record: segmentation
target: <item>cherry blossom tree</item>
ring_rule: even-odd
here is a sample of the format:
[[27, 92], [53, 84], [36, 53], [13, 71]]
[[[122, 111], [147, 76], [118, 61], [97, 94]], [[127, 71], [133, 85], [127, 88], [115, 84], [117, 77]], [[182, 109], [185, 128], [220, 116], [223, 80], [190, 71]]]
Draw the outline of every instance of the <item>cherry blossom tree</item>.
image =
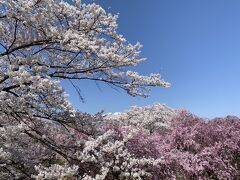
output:
[[169, 178], [186, 179], [238, 179], [240, 175], [240, 163], [239, 159], [240, 155], [240, 121], [239, 117], [229, 116], [225, 118], [205, 119], [200, 118], [190, 113], [182, 111], [184, 112], [179, 112], [178, 116], [173, 119], [173, 124], [172, 131], [168, 133], [159, 141], [158, 135], [152, 139], [156, 140], [155, 148], [158, 149], [159, 154], [163, 155], [165, 160], [164, 165], [157, 176], [165, 179]]
[[138, 95], [147, 96], [147, 86], [164, 86], [168, 88], [169, 84], [162, 80], [159, 74], [153, 74], [149, 76], [142, 76], [135, 72], [127, 71], [127, 67], [136, 65], [144, 59], [139, 56], [141, 44], [132, 45], [128, 43], [123, 37], [116, 32], [117, 28], [117, 16], [106, 13], [101, 7], [95, 4], [83, 4], [77, 3], [72, 5], [66, 2], [60, 0], [18, 1], [7, 1], [1, 0], [1, 27], [0, 31], [1, 35], [1, 73], [2, 77], [1, 81], [2, 91], [9, 93], [18, 95], [17, 90], [23, 86], [27, 88], [37, 82], [39, 85], [42, 80], [46, 80], [42, 84], [49, 84], [46, 79], [54, 79], [90, 80], [101, 81], [123, 89], [133, 96]]
[[[100, 131], [98, 118], [87, 115], [79, 115], [68, 101], [65, 91], [60, 85], [60, 80], [70, 80], [74, 88], [78, 89], [74, 83], [78, 80], [88, 80], [99, 81], [124, 90], [132, 96], [149, 96], [149, 87], [156, 86], [168, 87], [170, 84], [161, 79], [160, 74], [152, 74], [148, 77], [129, 70], [129, 67], [137, 65], [145, 59], [140, 56], [141, 43], [131, 44], [121, 35], [117, 33], [117, 16], [106, 12], [103, 8], [94, 3], [86, 4], [76, 1], [69, 3], [62, 0], [0, 0], [0, 125], [1, 137], [0, 162], [1, 178], [10, 179], [24, 179], [37, 178], [48, 179], [62, 177], [75, 176], [87, 179], [95, 177], [99, 179], [104, 179], [113, 163], [113, 159], [119, 154], [120, 161], [117, 166], [126, 163], [122, 158], [135, 159], [126, 149], [124, 144], [131, 131], [124, 136], [119, 137], [114, 131]], [[140, 172], [142, 165], [134, 163], [130, 166]], [[87, 174], [90, 166], [94, 167], [92, 173]], [[100, 156], [101, 160], [96, 160], [93, 156]], [[120, 176], [125, 176], [123, 169]], [[107, 154], [111, 154], [111, 158], [107, 158]], [[144, 171], [141, 176], [148, 174]], [[127, 176], [129, 172], [125, 167]], [[147, 164], [152, 160], [146, 160]], [[82, 144], [77, 142], [81, 140]]]
[[153, 165], [157, 166], [162, 162], [162, 158], [144, 157], [140, 157], [134, 154], [135, 150], [129, 146], [132, 138], [139, 134], [140, 130], [127, 126], [117, 126], [113, 127], [106, 124], [100, 116], [91, 116], [86, 114], [76, 113], [76, 124], [72, 127], [66, 128], [60, 124], [55, 124], [48, 122], [40, 121], [34, 131], [26, 129], [26, 126], [21, 125], [17, 126], [8, 126], [0, 128], [1, 133], [0, 138], [0, 144], [2, 148], [0, 150], [0, 178], [5, 179], [65, 179], [69, 178], [72, 179], [76, 178], [85, 179], [119, 179], [130, 178], [139, 179], [144, 178], [152, 178], [151, 169]]
[[161, 79], [159, 74], [143, 76], [128, 69], [144, 60], [140, 55], [140, 44], [132, 45], [117, 33], [117, 16], [108, 13], [96, 3], [86, 4], [76, 1], [69, 3], [62, 0], [0, 0], [0, 179], [57, 179], [61, 180], [72, 179], [95, 180], [130, 179], [128, 180], [153, 179], [236, 179], [240, 176], [240, 121], [237, 117], [209, 120], [203, 119], [186, 112], [172, 109], [160, 104], [143, 108], [135, 107], [126, 112], [104, 116], [100, 113], [93, 115], [76, 111], [67, 99], [66, 93], [60, 84], [60, 80], [70, 80], [74, 88], [78, 89], [75, 82], [79, 80], [88, 80], [99, 81], [124, 90], [132, 96], [148, 96], [150, 87], [155, 86], [168, 87], [170, 84]]
[[[52, 116], [58, 112], [74, 114], [74, 110], [71, 106], [64, 94], [64, 90], [59, 84], [59, 80], [66, 79], [71, 81], [76, 80], [89, 80], [100, 81], [125, 90], [132, 96], [148, 96], [149, 86], [159, 86], [168, 87], [170, 84], [160, 79], [160, 74], [152, 74], [149, 76], [142, 76], [135, 72], [127, 70], [129, 66], [135, 66], [140, 62], [144, 60], [140, 55], [140, 44], [133, 45], [128, 43], [123, 37], [117, 33], [117, 16], [108, 13], [98, 5], [94, 4], [83, 4], [77, 1], [71, 4], [61, 0], [38, 0], [10, 1], [0, 0], [0, 33], [1, 37], [0, 42], [1, 47], [0, 50], [0, 72], [1, 76], [0, 83], [1, 102], [5, 104], [1, 104], [3, 115], [9, 117], [9, 113], [15, 112], [14, 118], [15, 120], [17, 115], [43, 118], [50, 119], [58, 119]], [[76, 85], [72, 85], [77, 89]]]
[[178, 110], [175, 110], [170, 108], [165, 105], [157, 104], [155, 104], [155, 105], [143, 107], [136, 107], [129, 108], [131, 109], [125, 112], [119, 113], [117, 113], [107, 114], [105, 118], [108, 120], [108, 123], [113, 122], [111, 123], [125, 125], [130, 125], [138, 127], [142, 127], [145, 129], [149, 130], [150, 133], [161, 130], [167, 128], [165, 129], [171, 128], [171, 119], [175, 116], [177, 115]]

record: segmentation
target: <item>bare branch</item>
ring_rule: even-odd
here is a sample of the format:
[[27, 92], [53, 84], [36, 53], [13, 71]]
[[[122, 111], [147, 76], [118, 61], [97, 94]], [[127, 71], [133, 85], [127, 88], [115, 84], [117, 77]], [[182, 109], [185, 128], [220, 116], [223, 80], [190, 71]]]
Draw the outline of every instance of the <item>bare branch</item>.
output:
[[10, 50], [14, 44], [17, 38], [17, 31], [18, 21], [19, 20], [15, 19], [15, 23], [14, 30], [13, 40], [11, 44], [8, 48], [7, 51], [11, 51]]

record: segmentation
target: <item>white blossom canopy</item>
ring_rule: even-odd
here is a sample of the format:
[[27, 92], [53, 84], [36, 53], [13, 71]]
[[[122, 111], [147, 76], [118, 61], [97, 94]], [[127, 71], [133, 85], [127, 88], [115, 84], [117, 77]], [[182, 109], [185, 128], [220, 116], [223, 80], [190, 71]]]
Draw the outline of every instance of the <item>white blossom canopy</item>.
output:
[[[98, 4], [84, 4], [79, 1], [68, 3], [62, 0], [0, 0], [0, 179], [51, 179], [62, 177], [77, 176], [87, 180], [95, 174], [87, 174], [91, 171], [97, 174], [95, 179], [104, 179], [113, 166], [118, 175], [123, 162], [130, 165], [122, 171], [127, 172], [132, 168], [135, 172], [139, 171], [138, 176], [145, 174], [140, 168], [146, 164], [152, 164], [155, 160], [144, 158], [140, 161], [129, 152], [125, 146], [127, 140], [126, 137], [119, 137], [119, 133], [101, 130], [98, 118], [76, 113], [66, 97], [64, 90], [59, 83], [61, 79], [74, 80], [89, 80], [100, 81], [127, 91], [131, 96], [147, 96], [151, 86], [159, 86], [168, 87], [170, 84], [161, 79], [159, 74], [152, 74], [148, 76], [141, 76], [137, 72], [129, 71], [129, 67], [136, 65], [145, 59], [140, 57], [140, 44], [133, 45], [128, 43], [122, 36], [117, 33], [117, 17], [106, 12]], [[46, 165], [46, 162], [51, 164], [53, 159], [55, 163], [50, 166]], [[124, 159], [113, 163], [112, 159]]]
[[[25, 86], [34, 84], [35, 82], [39, 83], [42, 79], [49, 78], [77, 79], [80, 80], [84, 79], [102, 81], [126, 90], [130, 94], [144, 96], [148, 95], [148, 86], [161, 86], [168, 87], [169, 83], [161, 80], [159, 74], [152, 74], [149, 76], [142, 76], [135, 72], [130, 71], [126, 71], [126, 67], [133, 66], [144, 60], [139, 54], [141, 45], [138, 43], [135, 45], [128, 44], [124, 38], [116, 32], [117, 28], [117, 16], [106, 13], [99, 5], [94, 4], [70, 4], [61, 0], [21, 0], [11, 1], [1, 0], [0, 3], [1, 8], [0, 17], [1, 52], [0, 56], [1, 60], [1, 86], [2, 91], [9, 92], [17, 88], [21, 85]], [[15, 76], [19, 77], [13, 80]]]
[[176, 115], [179, 110], [172, 109], [168, 107], [165, 105], [159, 104], [155, 104], [155, 105], [143, 107], [131, 107], [128, 111], [120, 113], [112, 113], [105, 115], [105, 118], [108, 122], [116, 124], [127, 125], [135, 126], [140, 128], [144, 128], [148, 130], [152, 133], [164, 128], [171, 128], [171, 119], [176, 116]]

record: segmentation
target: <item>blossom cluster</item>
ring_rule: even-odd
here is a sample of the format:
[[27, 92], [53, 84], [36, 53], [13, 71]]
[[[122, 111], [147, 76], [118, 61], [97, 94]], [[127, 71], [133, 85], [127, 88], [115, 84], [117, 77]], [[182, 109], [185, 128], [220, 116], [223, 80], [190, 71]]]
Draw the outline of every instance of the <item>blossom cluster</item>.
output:
[[[1, 146], [0, 153], [0, 177], [8, 179], [16, 179], [21, 178], [28, 179], [32, 178], [39, 179], [73, 179], [77, 178], [90, 180], [94, 179], [98, 180], [111, 179], [176, 179], [180, 178], [187, 179], [235, 179], [239, 177], [240, 169], [239, 159], [240, 155], [240, 118], [229, 116], [225, 118], [218, 118], [210, 120], [200, 118], [188, 112], [172, 110], [175, 114], [169, 120], [169, 125], [162, 128], [157, 124], [153, 131], [139, 124], [129, 123], [131, 119], [125, 124], [115, 117], [116, 123], [113, 123], [113, 119], [107, 119], [105, 115], [98, 114], [94, 116], [89, 115], [85, 113], [76, 113], [75, 117], [67, 117], [71, 120], [68, 126], [65, 127], [58, 122], [54, 122], [41, 121], [32, 129], [23, 124], [19, 126], [9, 126], [1, 127], [1, 133], [0, 140]], [[153, 105], [152, 108], [160, 107], [170, 109], [165, 106], [159, 105]], [[145, 108], [135, 108], [137, 113], [142, 114], [139, 110]], [[152, 106], [149, 106], [144, 109], [148, 110]], [[157, 115], [161, 111], [156, 111]]]
[[147, 107], [134, 107], [124, 113], [104, 115], [100, 113], [93, 115], [79, 112], [72, 107], [59, 80], [68, 79], [79, 94], [79, 89], [72, 80], [90, 80], [99, 81], [124, 90], [132, 96], [148, 96], [149, 87], [156, 86], [169, 87], [170, 84], [161, 79], [159, 74], [144, 76], [132, 71], [128, 71], [129, 67], [138, 65], [143, 59], [140, 55], [141, 44], [132, 45], [121, 35], [117, 33], [117, 16], [106, 12], [102, 7], [94, 3], [86, 4], [78, 0], [70, 3], [62, 0], [0, 0], [0, 179], [63, 179], [103, 180], [122, 179], [136, 180], [145, 179], [237, 179], [240, 175], [240, 119], [236, 117], [228, 117], [220, 119], [205, 120], [184, 111], [174, 110], [163, 105], [159, 104]]
[[[128, 151], [123, 141], [124, 137], [118, 137], [118, 133], [114, 132], [110, 137], [105, 134], [104, 130], [103, 118], [82, 113], [77, 113], [68, 100], [65, 91], [61, 86], [61, 80], [69, 80], [79, 94], [79, 89], [72, 81], [77, 80], [90, 80], [103, 82], [124, 90], [132, 96], [147, 96], [151, 86], [161, 86], [166, 87], [170, 85], [161, 79], [160, 75], [141, 76], [135, 72], [126, 71], [129, 67], [137, 65], [145, 59], [140, 56], [141, 43], [131, 44], [121, 35], [117, 33], [117, 16], [106, 12], [102, 7], [94, 3], [86, 4], [79, 1], [69, 2], [62, 0], [0, 0], [0, 135], [0, 165], [1, 179], [16, 179], [45, 178], [50, 179], [59, 176], [59, 178], [76, 174], [77, 177], [88, 179], [92, 177], [103, 179], [113, 172], [110, 167], [114, 164], [113, 159], [118, 156], [121, 161], [115, 165], [114, 171], [122, 166], [123, 158], [134, 158]], [[138, 171], [143, 169], [137, 163], [130, 165]], [[111, 149], [115, 151], [111, 154], [107, 152]], [[117, 173], [126, 171], [117, 170]], [[100, 158], [94, 160], [95, 156]], [[100, 149], [104, 146], [104, 150]]]
[[117, 124], [126, 125], [130, 125], [138, 127], [142, 127], [150, 131], [150, 133], [163, 128], [167, 128], [167, 129], [171, 127], [171, 121], [170, 121], [173, 117], [177, 115], [177, 110], [172, 109], [168, 107], [165, 105], [159, 104], [155, 104], [155, 105], [143, 107], [133, 107], [129, 110], [125, 112], [119, 113], [113, 113], [107, 114], [105, 118], [110, 122]]

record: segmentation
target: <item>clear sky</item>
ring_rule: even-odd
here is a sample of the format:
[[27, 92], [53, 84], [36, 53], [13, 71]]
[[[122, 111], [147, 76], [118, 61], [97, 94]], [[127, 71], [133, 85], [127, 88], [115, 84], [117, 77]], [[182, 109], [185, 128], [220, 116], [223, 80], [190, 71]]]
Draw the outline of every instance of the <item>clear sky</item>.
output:
[[171, 0], [96, 0], [95, 2], [101, 5], [110, 12], [115, 13], [120, 13], [119, 18], [119, 33], [123, 34], [132, 44], [138, 41], [143, 44], [142, 52], [142, 56], [147, 58], [147, 61], [143, 63], [137, 68], [140, 73], [144, 74], [148, 74], [152, 72], [159, 72], [166, 81], [172, 83], [172, 88], [153, 88], [149, 98], [131, 97], [121, 90], [117, 91], [103, 84], [97, 85], [93, 82], [82, 81], [77, 84], [79, 86], [86, 101], [85, 103], [80, 102], [71, 86], [64, 84], [66, 89], [70, 94], [70, 100], [79, 110], [94, 113], [102, 110], [109, 112], [123, 111], [134, 105], [141, 106], [150, 105], [158, 102], [163, 103], [173, 108], [185, 108], [198, 115], [204, 117], [220, 117], [228, 115], [235, 115], [240, 116], [240, 0], [234, 0]]

